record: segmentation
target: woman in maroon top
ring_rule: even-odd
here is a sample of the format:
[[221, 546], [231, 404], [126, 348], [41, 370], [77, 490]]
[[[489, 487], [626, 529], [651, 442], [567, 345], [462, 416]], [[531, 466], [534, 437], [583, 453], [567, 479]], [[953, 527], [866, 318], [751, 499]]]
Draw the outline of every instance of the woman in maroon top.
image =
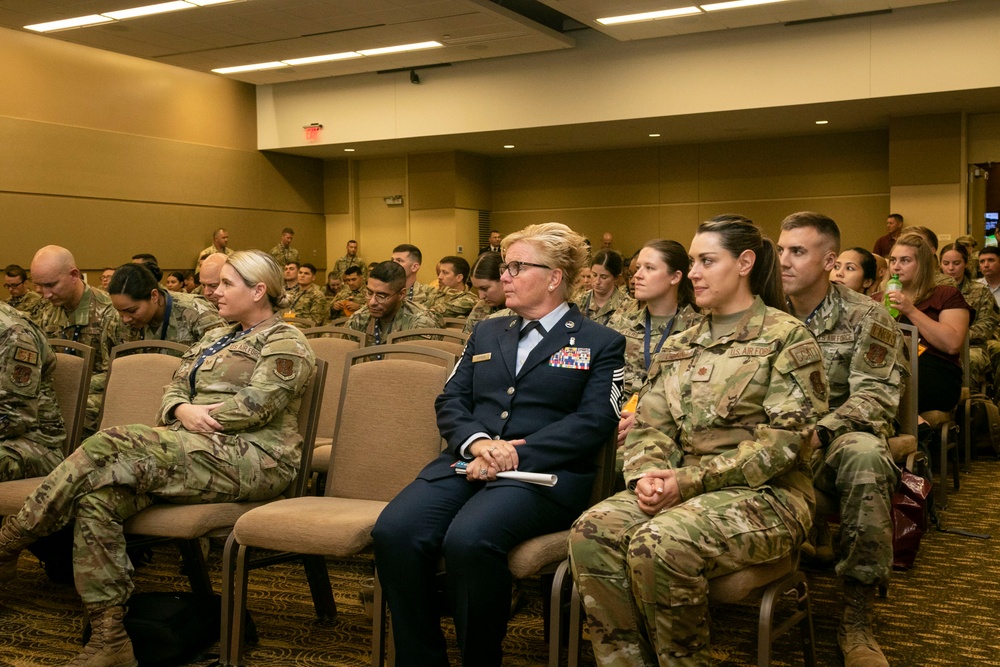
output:
[[935, 256], [929, 245], [918, 234], [906, 234], [898, 238], [889, 256], [890, 273], [898, 275], [903, 288], [888, 294], [890, 302], [900, 312], [898, 322], [916, 326], [920, 337], [918, 409], [921, 413], [930, 410], [951, 411], [959, 401], [963, 376], [960, 356], [969, 326], [971, 310], [960, 291], [954, 286], [935, 284]]

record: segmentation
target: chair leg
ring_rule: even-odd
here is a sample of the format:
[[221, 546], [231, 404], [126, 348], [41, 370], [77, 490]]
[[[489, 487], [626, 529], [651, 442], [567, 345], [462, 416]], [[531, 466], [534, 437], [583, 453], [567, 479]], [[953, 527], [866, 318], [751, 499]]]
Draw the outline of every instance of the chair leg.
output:
[[383, 667], [385, 659], [386, 645], [387, 608], [377, 571], [376, 569], [374, 577], [374, 589], [372, 630], [372, 656], [371, 667]]
[[574, 580], [571, 588], [569, 606], [570, 611], [568, 639], [568, 652], [567, 667], [579, 667], [581, 660], [581, 654], [583, 638], [583, 629], [582, 606], [578, 588]]
[[[773, 583], [765, 589], [761, 603], [758, 632], [758, 667], [770, 667], [773, 641], [787, 632], [793, 627], [799, 626], [802, 637], [804, 656], [807, 667], [815, 667], [815, 639], [811, 608], [811, 599], [806, 578], [802, 572], [796, 570], [782, 579]], [[791, 617], [784, 621], [775, 629], [774, 624], [774, 614], [778, 596], [790, 594], [795, 596], [796, 610]], [[800, 626], [804, 621], [805, 627]]]
[[972, 448], [971, 444], [972, 440], [971, 433], [971, 411], [972, 399], [966, 399], [965, 404], [963, 423], [961, 429], [964, 443], [965, 457], [963, 471], [967, 473], [971, 471]]
[[244, 636], [245, 631], [244, 624], [246, 613], [246, 600], [248, 591], [249, 563], [250, 548], [235, 542], [235, 538], [231, 536], [236, 553], [229, 557], [235, 565], [235, 572], [232, 579], [233, 592], [232, 597], [230, 633], [228, 644], [229, 648], [229, 660], [227, 664], [236, 667], [243, 666]]
[[550, 593], [549, 638], [549, 667], [559, 667], [562, 649], [563, 628], [564, 624], [563, 611], [564, 600], [566, 596], [566, 588], [567, 580], [572, 581], [571, 577], [567, 577], [569, 570], [569, 559], [562, 561], [554, 573]]
[[221, 667], [229, 667], [233, 665], [232, 629], [234, 616], [233, 609], [236, 581], [235, 576], [237, 547], [234, 536], [231, 532], [227, 540], [223, 555], [221, 618], [220, 638], [219, 649], [220, 653], [219, 662]]
[[301, 555], [302, 560], [317, 616], [319, 620], [330, 621], [336, 618], [337, 614], [336, 604], [333, 595], [325, 558], [317, 555]]
[[947, 423], [941, 429], [940, 442], [939, 440], [940, 452], [940, 456], [938, 476], [938, 503], [941, 510], [945, 509], [947, 505], [947, 489], [945, 485], [945, 481], [947, 476], [947, 458], [948, 452]]
[[201, 548], [200, 542], [198, 538], [191, 540], [178, 540], [178, 547], [181, 554], [184, 567], [192, 591], [197, 594], [212, 595], [213, 590], [204, 554]]

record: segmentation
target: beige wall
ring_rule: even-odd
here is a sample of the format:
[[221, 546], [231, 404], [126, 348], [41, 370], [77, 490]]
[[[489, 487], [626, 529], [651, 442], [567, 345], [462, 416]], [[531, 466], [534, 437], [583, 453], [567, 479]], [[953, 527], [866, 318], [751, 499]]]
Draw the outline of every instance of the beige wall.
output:
[[253, 87], [216, 77], [0, 28], [0, 147], [0, 228], [6, 232], [2, 262], [27, 265], [36, 249], [51, 242], [71, 248], [81, 268], [92, 269], [126, 262], [136, 251], [156, 253], [163, 268], [192, 268], [198, 251], [210, 244], [214, 227], [228, 228], [231, 248], [272, 247], [286, 225], [296, 229], [295, 243], [305, 260], [323, 267], [327, 259], [322, 161], [257, 151], [256, 146], [256, 107]]

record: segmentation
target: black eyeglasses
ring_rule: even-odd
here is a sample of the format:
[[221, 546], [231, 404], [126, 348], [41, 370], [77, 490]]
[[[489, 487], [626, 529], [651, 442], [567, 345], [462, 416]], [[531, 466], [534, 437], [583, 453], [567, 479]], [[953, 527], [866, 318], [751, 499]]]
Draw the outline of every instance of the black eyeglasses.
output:
[[546, 269], [550, 269], [552, 268], [545, 265], [534, 263], [519, 261], [514, 261], [507, 263], [501, 263], [499, 266], [500, 273], [508, 272], [511, 277], [516, 277], [521, 271], [523, 267], [534, 267]]
[[369, 300], [374, 299], [379, 304], [383, 304], [398, 293], [389, 294], [374, 292], [370, 289], [366, 289], [366, 298]]
[[18, 287], [24, 284], [24, 280], [16, 283], [4, 283], [4, 287], [8, 289], [10, 289]]

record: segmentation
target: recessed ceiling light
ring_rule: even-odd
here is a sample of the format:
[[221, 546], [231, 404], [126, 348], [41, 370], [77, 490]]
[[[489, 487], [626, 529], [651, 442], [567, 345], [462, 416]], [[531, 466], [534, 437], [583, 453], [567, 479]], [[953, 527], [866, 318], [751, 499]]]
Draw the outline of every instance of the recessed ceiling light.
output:
[[354, 58], [359, 58], [363, 56], [359, 53], [355, 52], [345, 52], [341, 53], [332, 54], [308, 57], [289, 59], [280, 61], [292, 66], [313, 64], [324, 62], [336, 61]]
[[782, 2], [787, 0], [733, 0], [729, 1], [700, 5], [702, 9], [709, 12], [713, 11], [730, 9]]
[[661, 19], [692, 15], [701, 13], [701, 10], [695, 6], [690, 6], [656, 11], [601, 18], [597, 18], [597, 22], [603, 25], [614, 25], [634, 22], [651, 21]]
[[61, 30], [111, 22], [114, 19], [99, 15], [84, 16], [24, 26], [25, 29], [40, 32], [45, 32]]
[[211, 71], [218, 73], [223, 74], [274, 69], [287, 67], [287, 63], [275, 61], [271, 62], [220, 68], [214, 69]]
[[178, 1], [168, 2], [103, 13], [102, 15], [116, 20], [120, 20], [187, 9], [193, 9], [194, 5], [190, 3], [179, 0]]
[[370, 56], [404, 52], [442, 47], [444, 45], [436, 41], [428, 41], [424, 42], [371, 49], [358, 50], [357, 52], [365, 56]]
[[648, 136], [652, 138], [657, 138], [661, 136], [661, 134], [659, 133], [652, 133], [648, 135]]
[[344, 152], [355, 152], [355, 149], [351, 148], [346, 148], [345, 147]]
[[515, 148], [515, 145], [509, 144], [503, 146], [504, 149], [511, 149]]
[[820, 125], [825, 125], [829, 123], [829, 121], [827, 120], [819, 120], [815, 121], [815, 124]]

